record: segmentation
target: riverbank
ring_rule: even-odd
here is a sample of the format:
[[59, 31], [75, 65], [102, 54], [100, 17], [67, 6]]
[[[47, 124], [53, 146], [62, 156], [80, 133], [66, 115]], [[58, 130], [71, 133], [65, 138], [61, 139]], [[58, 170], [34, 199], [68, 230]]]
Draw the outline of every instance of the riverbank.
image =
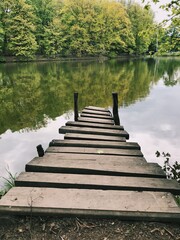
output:
[[64, 62], [75, 61], [83, 61], [100, 60], [107, 60], [108, 58], [103, 56], [95, 57], [64, 57], [50, 57], [40, 56], [36, 56], [32, 59], [21, 59], [16, 57], [10, 56], [6, 57], [2, 57], [0, 60], [0, 63], [5, 63], [22, 62], [36, 62], [53, 61], [60, 61]]
[[31, 59], [22, 58], [18, 58], [14, 56], [1, 56], [0, 59], [0, 63], [5, 63], [24, 62], [42, 62], [53, 61], [66, 62], [70, 62], [75, 61], [73, 62], [90, 61], [104, 61], [112, 59], [120, 60], [131, 59], [138, 59], [162, 57], [180, 57], [180, 52], [175, 52], [177, 53], [166, 53], [150, 55], [132, 55], [124, 54], [120, 56], [113, 56], [115, 57], [109, 56], [102, 56], [104, 55], [96, 56], [88, 56], [76, 57], [72, 56], [64, 57], [48, 57], [40, 55], [35, 57]]
[[155, 240], [169, 240], [180, 239], [180, 225], [178, 224], [165, 223], [145, 222], [135, 222], [121, 221], [117, 219], [93, 219], [69, 218], [43, 217], [4, 217], [0, 216], [0, 239], [3, 240], [12, 239], [41, 240], [53, 240], [57, 239], [64, 240], [134, 240]]
[[68, 62], [73, 62], [96, 61], [105, 61], [111, 59], [119, 59], [123, 60], [128, 59], [140, 59], [148, 57], [149, 56], [145, 56], [127, 55], [123, 55], [121, 56], [114, 57], [104, 56], [99, 56], [89, 57], [91, 56], [85, 57], [72, 57], [74, 56], [66, 57], [53, 57], [37, 56], [32, 59], [22, 59], [15, 57], [11, 56], [7, 57], [1, 57], [0, 59], [0, 63], [6, 63], [23, 62], [45, 62], [49, 61]]

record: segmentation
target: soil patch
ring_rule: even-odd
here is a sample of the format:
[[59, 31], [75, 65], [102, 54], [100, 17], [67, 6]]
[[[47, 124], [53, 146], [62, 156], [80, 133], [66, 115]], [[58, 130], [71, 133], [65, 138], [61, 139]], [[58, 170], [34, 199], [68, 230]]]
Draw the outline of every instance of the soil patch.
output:
[[0, 216], [0, 240], [15, 240], [13, 239], [24, 240], [65, 240], [132, 240], [172, 240], [170, 239], [180, 240], [180, 224], [163, 223], [149, 222], [137, 222], [121, 221], [117, 219], [95, 219], [73, 218], [37, 217], [6, 217]]

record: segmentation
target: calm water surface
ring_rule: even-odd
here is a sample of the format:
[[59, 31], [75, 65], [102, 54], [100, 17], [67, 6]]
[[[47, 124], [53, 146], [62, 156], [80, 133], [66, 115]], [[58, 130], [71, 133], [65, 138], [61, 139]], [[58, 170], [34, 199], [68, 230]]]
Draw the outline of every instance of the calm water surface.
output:
[[[136, 141], [141, 145], [143, 154], [149, 162], [157, 162], [162, 165], [164, 159], [156, 159], [155, 154], [156, 150], [168, 152], [173, 156], [170, 159], [180, 161], [180, 112], [179, 108], [180, 98], [180, 58], [160, 58], [156, 59], [136, 60], [114, 60], [102, 62], [75, 62], [61, 63], [57, 62], [43, 63], [33, 63], [1, 64], [0, 69], [0, 177], [7, 177], [7, 168], [14, 174], [24, 171], [25, 164], [37, 155], [36, 146], [41, 143], [45, 150], [52, 139], [63, 138], [63, 136], [58, 134], [58, 128], [65, 124], [66, 120], [73, 120], [73, 92], [79, 91], [79, 105], [80, 110], [87, 105], [92, 105], [104, 107], [111, 109], [112, 101], [111, 92], [118, 92], [119, 96], [119, 110], [121, 123], [130, 134], [130, 141]], [[4, 178], [0, 178], [1, 186]]]

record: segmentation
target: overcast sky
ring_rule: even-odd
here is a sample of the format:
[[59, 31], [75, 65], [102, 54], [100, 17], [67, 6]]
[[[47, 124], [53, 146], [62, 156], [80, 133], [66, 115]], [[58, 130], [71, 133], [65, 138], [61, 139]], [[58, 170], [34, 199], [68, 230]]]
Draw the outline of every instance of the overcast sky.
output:
[[[165, 4], [170, 2], [170, 0], [160, 0], [159, 3], [156, 4], [152, 3], [151, 3], [151, 7], [153, 11], [155, 14], [155, 20], [159, 23], [163, 21], [164, 19], [168, 18], [168, 12], [161, 9], [160, 6], [161, 5]], [[140, 0], [135, 0], [135, 2], [137, 2], [141, 4], [142, 4], [142, 1]], [[148, 1], [146, 1], [144, 2], [147, 3]], [[149, 1], [150, 2], [153, 2], [150, 0]]]

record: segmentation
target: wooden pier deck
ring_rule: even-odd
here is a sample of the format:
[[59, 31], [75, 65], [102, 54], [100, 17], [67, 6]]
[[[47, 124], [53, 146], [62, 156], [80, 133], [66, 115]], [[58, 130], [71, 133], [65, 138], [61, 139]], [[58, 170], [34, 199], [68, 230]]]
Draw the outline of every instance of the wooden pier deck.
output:
[[119, 120], [116, 121], [117, 114], [113, 107], [113, 117], [110, 111], [103, 108], [89, 106], [84, 109], [79, 117], [75, 114], [76, 121], [70, 121], [64, 126], [59, 129], [59, 133], [64, 134], [64, 140], [52, 140], [47, 149], [40, 157], [36, 157], [26, 165], [26, 171], [20, 174], [15, 181], [15, 185], [0, 201], [0, 214], [37, 215], [94, 216], [101, 217], [117, 217], [121, 219], [132, 220], [163, 221], [173, 221], [180, 222], [180, 209], [173, 198], [173, 194], [180, 195], [180, 185], [174, 180], [167, 180], [163, 171], [159, 165], [155, 163], [148, 163], [143, 156], [140, 147], [137, 143], [127, 141], [129, 135], [121, 125], [115, 125]]

